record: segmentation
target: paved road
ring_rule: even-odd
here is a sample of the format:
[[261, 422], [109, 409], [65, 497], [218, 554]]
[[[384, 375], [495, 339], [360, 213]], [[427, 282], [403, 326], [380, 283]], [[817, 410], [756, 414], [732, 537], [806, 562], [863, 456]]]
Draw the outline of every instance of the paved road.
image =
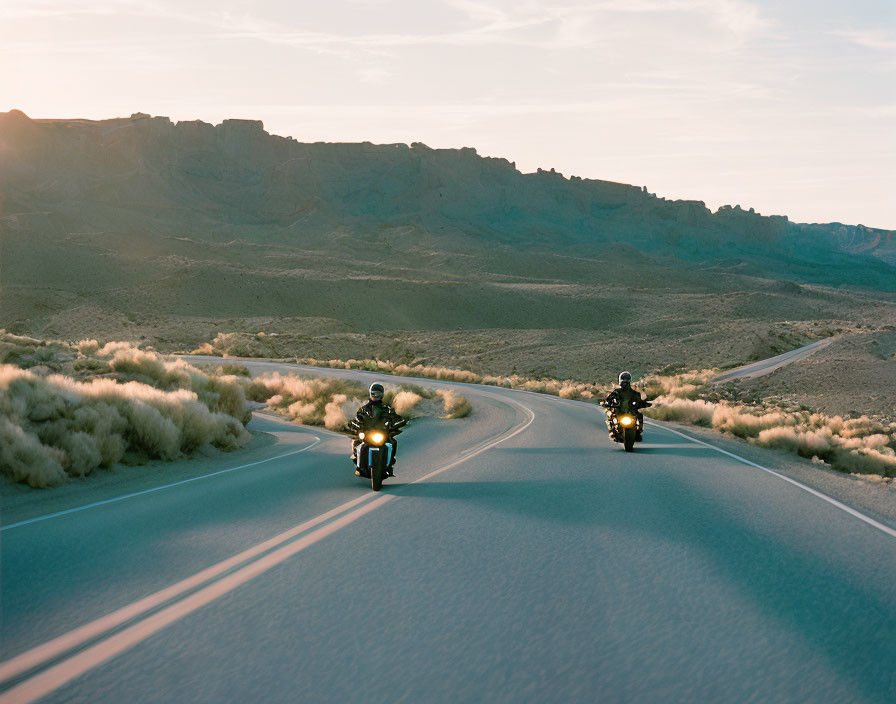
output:
[[755, 378], [767, 375], [784, 366], [804, 358], [827, 346], [837, 338], [829, 337], [764, 360], [730, 370], [713, 378], [713, 383], [719, 383], [738, 378]]
[[280, 442], [254, 456], [234, 455], [232, 471], [2, 530], [2, 678], [7, 678], [0, 702], [125, 702], [896, 702], [896, 533], [758, 467], [749, 466], [660, 426], [648, 427], [645, 444], [629, 455], [607, 440], [597, 408], [561, 399], [486, 387], [464, 387], [476, 410], [468, 420], [416, 422], [403, 436], [397, 478], [375, 495], [350, 470], [347, 438], [256, 416], [255, 426], [278, 433]]

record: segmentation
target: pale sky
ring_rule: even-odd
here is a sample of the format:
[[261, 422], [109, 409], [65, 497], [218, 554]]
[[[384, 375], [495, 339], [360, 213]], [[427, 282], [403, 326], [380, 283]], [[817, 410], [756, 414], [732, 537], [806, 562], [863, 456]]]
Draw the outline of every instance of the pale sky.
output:
[[0, 110], [19, 108], [33, 117], [105, 118], [138, 112], [215, 122], [231, 117], [262, 119], [268, 132], [307, 141], [423, 142], [434, 147], [475, 146], [480, 154], [507, 158], [524, 171], [553, 167], [564, 174], [644, 185], [661, 197], [703, 200], [714, 210], [726, 202], [803, 222], [835, 221], [896, 229], [896, 0], [607, 0], [554, 2], [517, 0], [178, 0], [0, 0]]

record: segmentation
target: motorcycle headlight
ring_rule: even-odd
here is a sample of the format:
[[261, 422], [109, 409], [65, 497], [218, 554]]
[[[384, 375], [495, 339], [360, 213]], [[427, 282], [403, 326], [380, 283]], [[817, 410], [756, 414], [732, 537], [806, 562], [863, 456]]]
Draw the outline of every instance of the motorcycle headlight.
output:
[[633, 419], [629, 416], [623, 416], [620, 421], [623, 426], [629, 426], [633, 423]]
[[378, 431], [371, 434], [370, 439], [372, 443], [378, 445], [383, 443], [385, 439], [384, 433]]
[[364, 440], [365, 438], [365, 434], [364, 432], [360, 432], [359, 435], [359, 439]]

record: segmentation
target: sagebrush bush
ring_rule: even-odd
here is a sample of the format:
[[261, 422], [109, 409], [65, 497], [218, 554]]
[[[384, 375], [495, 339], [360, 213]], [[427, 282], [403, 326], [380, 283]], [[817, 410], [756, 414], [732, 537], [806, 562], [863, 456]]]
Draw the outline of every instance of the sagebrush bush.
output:
[[442, 390], [438, 392], [442, 398], [444, 409], [444, 418], [459, 418], [468, 416], [472, 412], [472, 407], [468, 400], [462, 395], [452, 390]]
[[0, 353], [7, 364], [0, 365], [0, 472], [35, 487], [55, 486], [72, 476], [83, 476], [124, 459], [134, 464], [155, 458], [170, 460], [209, 444], [227, 451], [245, 445], [250, 436], [243, 426], [252, 416], [246, 408], [243, 388], [235, 376], [209, 375], [182, 360], [165, 358], [151, 350], [143, 350], [128, 342], [111, 342], [101, 346], [94, 340], [83, 340], [73, 345], [56, 341], [46, 342], [0, 332]]
[[809, 458], [817, 458], [841, 471], [892, 477], [896, 475], [896, 424], [864, 416], [854, 419], [846, 419], [821, 413], [733, 405], [725, 401], [713, 402], [700, 399], [693, 400], [660, 396], [654, 400], [654, 407], [644, 412], [654, 419], [680, 421], [709, 427], [735, 436], [757, 445], [774, 448]]
[[107, 378], [82, 382], [57, 374], [44, 377], [10, 365], [1, 365], [0, 370], [0, 424], [3, 441], [0, 451], [0, 469], [15, 480], [37, 487], [53, 486], [63, 482], [69, 476], [84, 476], [122, 460], [128, 452], [132, 462], [156, 458], [170, 460], [208, 444], [226, 450], [234, 449], [247, 443], [249, 436], [240, 419], [226, 413], [212, 410], [192, 391], [185, 389], [166, 391], [133, 381], [123, 383]]
[[[249, 400], [266, 403], [269, 408], [290, 419], [308, 425], [322, 425], [333, 430], [342, 430], [348, 419], [353, 418], [357, 410], [368, 398], [367, 388], [362, 383], [336, 378], [304, 378], [291, 374], [282, 374], [274, 372], [251, 379], [240, 379]], [[469, 402], [462, 395], [424, 388], [416, 385], [403, 384], [396, 386], [387, 385], [384, 401], [393, 406], [397, 413], [407, 418], [434, 415], [450, 418], [457, 418], [470, 414]]]
[[490, 385], [557, 395], [567, 398], [582, 400], [591, 400], [603, 395], [613, 387], [569, 380], [534, 379], [515, 374], [507, 376], [491, 375], [482, 375], [466, 370], [438, 366], [395, 364], [389, 361], [368, 359], [364, 360], [320, 360], [313, 358], [296, 358], [297, 364], [338, 369], [348, 369], [379, 372], [404, 377], [416, 377], [463, 383]]

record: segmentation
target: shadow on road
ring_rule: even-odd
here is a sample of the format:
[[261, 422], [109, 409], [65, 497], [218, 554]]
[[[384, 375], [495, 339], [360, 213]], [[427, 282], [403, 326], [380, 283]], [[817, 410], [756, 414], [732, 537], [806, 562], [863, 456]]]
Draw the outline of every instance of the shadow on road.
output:
[[[881, 594], [853, 582], [825, 552], [825, 545], [786, 534], [741, 503], [721, 501], [716, 493], [682, 477], [654, 473], [648, 481], [639, 471], [563, 480], [544, 480], [444, 482], [436, 481], [392, 486], [387, 489], [401, 498], [465, 502], [495, 513], [516, 516], [522, 530], [540, 530], [531, 522], [602, 529], [625, 535], [634, 534], [648, 536], [647, 546], [677, 543], [684, 554], [697, 553], [711, 564], [710, 572], [726, 581], [772, 620], [799, 631], [812, 649], [827, 654], [830, 665], [875, 700], [891, 687], [891, 668], [873, 654], [892, 652], [892, 636], [896, 631], [896, 619], [891, 594]], [[662, 571], [671, 568], [662, 563], [660, 548], [657, 560], [658, 579], [663, 580]]]
[[697, 457], [706, 458], [708, 454], [714, 452], [712, 449], [700, 446], [682, 445], [660, 447], [642, 446], [636, 446], [634, 452], [636, 454], [660, 456], [665, 455], [680, 457]]

